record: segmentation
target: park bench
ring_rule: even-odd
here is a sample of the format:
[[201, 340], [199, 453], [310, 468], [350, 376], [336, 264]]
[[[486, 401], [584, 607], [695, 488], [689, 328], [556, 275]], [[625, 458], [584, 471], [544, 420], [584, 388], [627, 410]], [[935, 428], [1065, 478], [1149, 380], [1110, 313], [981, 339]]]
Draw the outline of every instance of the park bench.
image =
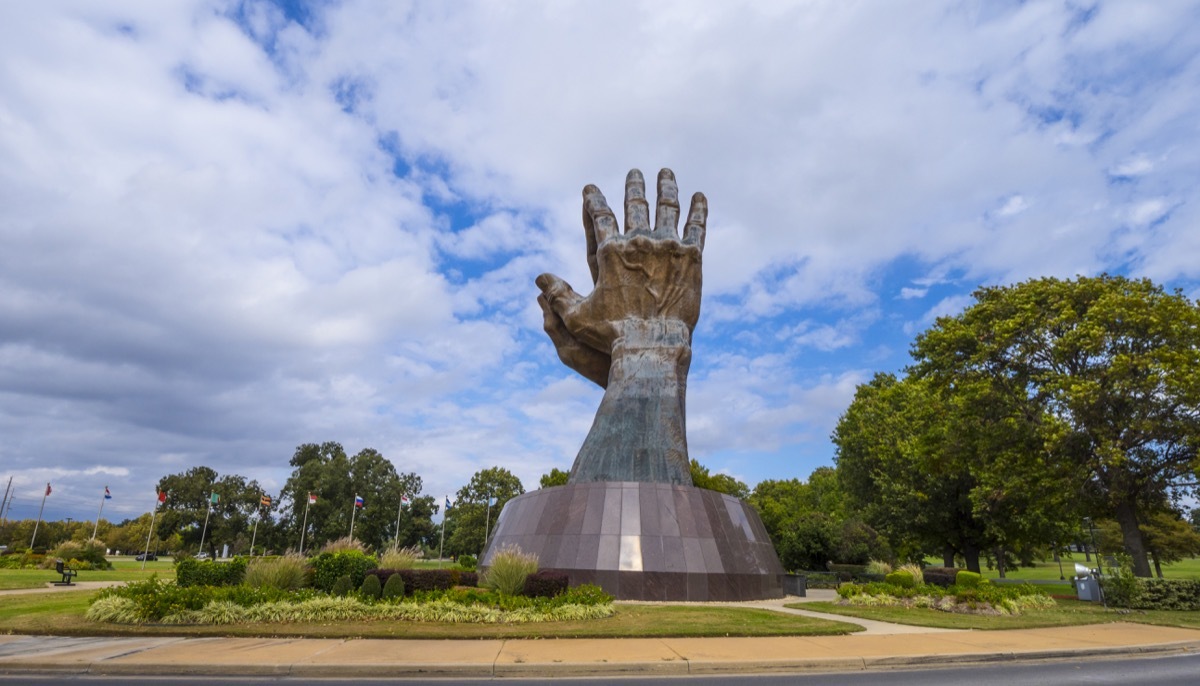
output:
[[77, 570], [66, 568], [63, 560], [60, 559], [56, 561], [56, 572], [62, 576], [62, 580], [53, 584], [57, 586], [67, 586], [74, 585], [70, 579], [77, 575]]

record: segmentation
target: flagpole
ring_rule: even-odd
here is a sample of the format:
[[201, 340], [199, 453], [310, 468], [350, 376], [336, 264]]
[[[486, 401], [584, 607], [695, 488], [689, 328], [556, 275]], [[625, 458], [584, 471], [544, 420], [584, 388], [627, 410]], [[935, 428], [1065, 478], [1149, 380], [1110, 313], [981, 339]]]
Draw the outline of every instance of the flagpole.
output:
[[33, 548], [44, 508], [45, 501], [49, 494], [50, 490], [50, 485], [48, 482], [47, 488], [43, 496], [37, 522], [31, 539], [30, 548]]
[[352, 505], [352, 517], [349, 536], [352, 542], [353, 540], [353, 533], [356, 511], [358, 509], [357, 500], [357, 494], [355, 500]]
[[158, 506], [161, 501], [161, 494], [156, 499], [152, 513], [152, 518], [149, 532], [147, 538], [146, 544], [142, 558], [142, 566], [141, 568], [144, 572], [146, 563], [149, 556], [149, 547], [151, 538], [153, 534], [155, 519]]
[[[439, 557], [438, 561], [440, 569], [442, 564], [444, 545], [444, 534], [446, 518], [448, 507], [444, 507], [443, 516], [443, 521], [441, 527], [441, 538], [439, 546]], [[444, 505], [448, 503], [448, 497], [444, 500]]]
[[[93, 532], [92, 540], [95, 540], [98, 532], [98, 523], [101, 516], [104, 504], [106, 497], [102, 496], [101, 502]], [[106, 493], [107, 491], [107, 485], [106, 488]]]
[[307, 524], [307, 517], [310, 505], [311, 505], [311, 496], [306, 498], [306, 505], [302, 528], [299, 554], [303, 556], [303, 550]]
[[4, 498], [0, 503], [0, 524], [5, 523], [5, 516], [6, 508], [9, 502], [13, 476], [10, 476], [5, 493]]
[[206, 516], [199, 548], [199, 552], [204, 552], [204, 543], [206, 536], [207, 525], [211, 514], [212, 506], [212, 499], [210, 494]]
[[481, 558], [484, 551], [486, 551], [490, 520], [490, 510], [492, 497], [489, 492], [487, 502], [487, 512], [485, 516], [485, 536], [483, 540], [483, 548], [481, 551]]
[[261, 518], [261, 510], [258, 517], [255, 519], [255, 524], [253, 529], [252, 540], [250, 550], [250, 557], [254, 557], [253, 556], [254, 545], [256, 540], [256, 535], [258, 523]]
[[398, 510], [396, 526], [395, 543], [396, 547], [399, 547], [400, 524], [404, 501], [404, 496], [402, 493], [399, 505]]

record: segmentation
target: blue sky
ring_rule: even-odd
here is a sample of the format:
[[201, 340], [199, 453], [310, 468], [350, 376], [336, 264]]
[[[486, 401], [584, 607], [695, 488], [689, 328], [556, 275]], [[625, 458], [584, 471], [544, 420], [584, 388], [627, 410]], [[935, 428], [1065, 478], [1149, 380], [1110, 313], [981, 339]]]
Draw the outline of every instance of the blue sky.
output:
[[569, 468], [600, 399], [600, 391], [562, 366], [543, 333], [533, 278], [545, 270], [587, 284], [579, 192], [591, 182], [619, 202], [627, 169], [674, 168], [683, 196], [703, 190], [710, 203], [703, 306], [689, 386], [688, 425], [691, 456], [752, 485], [765, 478], [802, 478], [833, 459], [829, 433], [860, 382], [906, 365], [909, 342], [939, 315], [959, 312], [978, 285], [1107, 271], [1145, 277], [1199, 296], [1200, 8], [1190, 2], [863, 3], [829, 2], [250, 2], [7, 3], [0, 10], [0, 480], [15, 479], [14, 517], [34, 517], [45, 481], [55, 484], [46, 516], [90, 518], [106, 483], [114, 493], [105, 515], [133, 517], [149, 508], [157, 478], [198, 465], [253, 477], [277, 494], [296, 444], [336, 439], [352, 453], [369, 446], [424, 478], [428, 495], [452, 494], [479, 468], [504, 465], [532, 488], [550, 468]]

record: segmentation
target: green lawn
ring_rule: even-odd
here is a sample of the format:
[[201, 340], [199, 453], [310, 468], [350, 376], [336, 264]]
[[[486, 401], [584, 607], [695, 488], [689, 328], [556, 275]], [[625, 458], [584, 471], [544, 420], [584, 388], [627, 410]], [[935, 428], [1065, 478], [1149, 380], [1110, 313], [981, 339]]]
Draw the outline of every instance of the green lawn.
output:
[[260, 637], [281, 636], [440, 639], [609, 637], [754, 636], [839, 635], [862, 630], [858, 625], [809, 618], [764, 610], [709, 606], [618, 605], [615, 616], [591, 621], [526, 624], [458, 624], [423, 622], [335, 622], [316, 624], [245, 624], [217, 626], [116, 625], [90, 622], [83, 616], [95, 591], [65, 591], [9, 596], [0, 603], [0, 633], [94, 636], [233, 636]]
[[[1035, 567], [1006, 570], [1006, 578], [1020, 580], [1060, 580], [1059, 564], [1052, 561], [1040, 561]], [[1200, 578], [1200, 558], [1192, 558], [1168, 565], [1163, 565], [1164, 578]], [[1090, 568], [1096, 568], [1095, 556], [1090, 561], [1086, 561], [1082, 553], [1078, 553], [1072, 558], [1064, 557], [1062, 561], [1062, 574], [1069, 580], [1074, 574], [1074, 563], [1078, 562]], [[982, 572], [983, 576], [994, 579], [999, 577], [997, 570], [984, 568]], [[941, 566], [941, 560], [928, 559], [929, 565]]]
[[[142, 570], [143, 563], [135, 560], [131, 557], [114, 557], [109, 559], [115, 569], [104, 571], [80, 571], [73, 581], [129, 581], [149, 578], [153, 574], [158, 574], [159, 578], [174, 578], [175, 572], [171, 558], [160, 558], [159, 560], [145, 563], [145, 571]], [[44, 587], [48, 583], [62, 580], [60, 576], [52, 569], [24, 569], [20, 570], [0, 569], [0, 590]]]
[[886, 607], [865, 607], [842, 605], [830, 602], [817, 602], [789, 605], [798, 609], [807, 609], [841, 615], [903, 624], [943, 628], [989, 630], [1020, 629], [1119, 622], [1132, 622], [1200, 629], [1200, 612], [1176, 611], [1138, 611], [1105, 609], [1101, 604], [1072, 600], [1058, 600], [1056, 608], [1028, 611], [1018, 616], [994, 616], [958, 614], [929, 609]]

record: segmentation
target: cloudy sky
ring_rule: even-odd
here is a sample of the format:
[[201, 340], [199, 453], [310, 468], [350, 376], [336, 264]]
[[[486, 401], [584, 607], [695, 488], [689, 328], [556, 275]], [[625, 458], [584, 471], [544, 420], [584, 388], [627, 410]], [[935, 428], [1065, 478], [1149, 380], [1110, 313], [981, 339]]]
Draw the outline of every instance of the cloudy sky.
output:
[[912, 337], [939, 315], [961, 311], [975, 287], [1046, 275], [1130, 273], [1200, 296], [1200, 9], [1195, 2], [699, 2], [174, 1], [80, 2], [0, 4], [0, 486], [13, 476], [16, 517], [34, 517], [46, 481], [54, 483], [45, 516], [92, 518], [105, 484], [115, 493], [104, 512], [116, 519], [148, 511], [158, 477], [199, 465], [252, 477], [277, 492], [296, 444], [336, 440], [352, 453], [369, 446], [424, 478], [428, 495], [454, 492], [479, 468], [504, 465], [531, 487], [552, 467], [568, 469], [590, 425], [601, 391], [560, 364], [542, 329], [533, 277], [553, 270], [584, 291], [588, 281], [579, 189], [594, 182], [619, 204], [627, 169], [675, 169], [683, 198], [703, 190], [710, 203], [703, 306], [687, 398], [690, 451], [701, 463], [746, 481], [800, 477], [833, 460], [829, 433], [858, 385], [876, 372], [902, 369]]

